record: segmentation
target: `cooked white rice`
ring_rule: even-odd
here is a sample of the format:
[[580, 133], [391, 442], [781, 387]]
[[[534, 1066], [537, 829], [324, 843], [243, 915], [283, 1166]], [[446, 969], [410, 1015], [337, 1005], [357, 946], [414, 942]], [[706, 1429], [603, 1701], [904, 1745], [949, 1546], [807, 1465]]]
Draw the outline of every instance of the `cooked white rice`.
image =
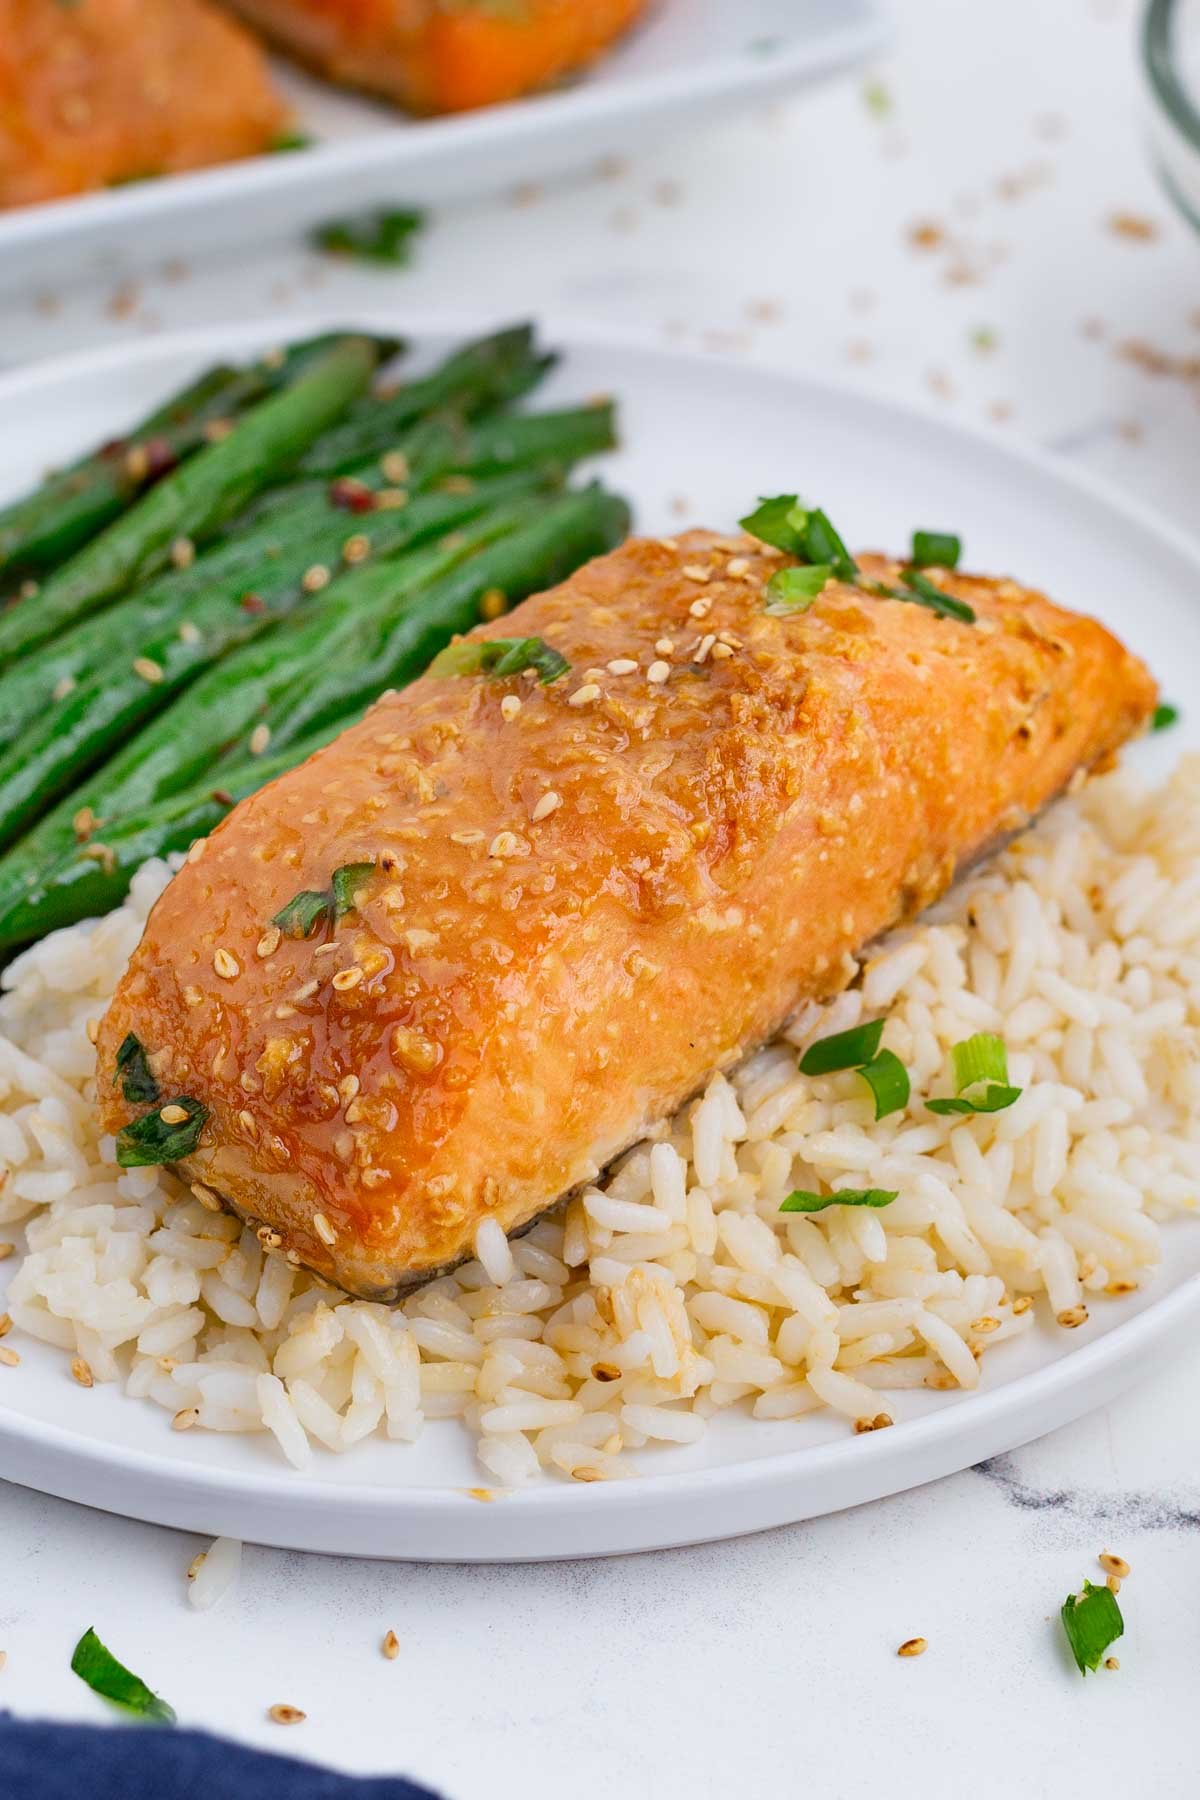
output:
[[[349, 1300], [270, 1253], [232, 1217], [207, 1210], [169, 1172], [118, 1169], [95, 1124], [89, 1023], [100, 1015], [169, 870], [148, 864], [119, 912], [48, 937], [9, 966], [0, 1003], [0, 1225], [24, 1223], [25, 1253], [4, 1264], [15, 1342], [27, 1332], [85, 1363], [94, 1378], [158, 1405], [179, 1427], [271, 1433], [296, 1467], [376, 1434], [411, 1443], [429, 1418], [465, 1420], [491, 1482], [516, 1486], [544, 1469], [587, 1481], [631, 1472], [625, 1451], [701, 1439], [714, 1412], [737, 1405], [768, 1421], [828, 1407], [860, 1426], [887, 1421], [890, 1390], [976, 1386], [985, 1350], [1032, 1328], [1035, 1296], [1065, 1329], [1134, 1288], [1160, 1257], [1160, 1221], [1200, 1203], [1200, 758], [1188, 759], [1167, 789], [1148, 793], [1124, 773], [1098, 780], [864, 963], [860, 981], [827, 1007], [807, 1006], [791, 1029], [626, 1156], [606, 1181], [510, 1244], [491, 1221], [479, 1227], [475, 1261], [420, 1290], [399, 1309]], [[811, 1080], [797, 1073], [797, 1046], [879, 1014], [914, 1084], [909, 1108], [876, 1124], [865, 1085], [854, 1072]], [[1002, 1034], [1021, 1097], [1008, 1111], [968, 1119], [931, 1115], [922, 1099], [947, 1090], [951, 1046], [981, 1029]], [[900, 1198], [882, 1210], [837, 1207], [809, 1217], [778, 1212], [792, 1188], [896, 1188]]]

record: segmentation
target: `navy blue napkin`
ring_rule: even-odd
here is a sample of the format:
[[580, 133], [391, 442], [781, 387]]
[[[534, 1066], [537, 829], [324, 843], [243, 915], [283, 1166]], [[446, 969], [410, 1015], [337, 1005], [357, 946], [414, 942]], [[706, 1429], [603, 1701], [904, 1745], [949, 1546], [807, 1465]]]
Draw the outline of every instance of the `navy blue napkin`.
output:
[[0, 1715], [0, 1796], [23, 1800], [436, 1800], [429, 1790], [400, 1777], [351, 1778], [314, 1765], [250, 1749], [199, 1731], [148, 1726], [78, 1726], [19, 1721]]

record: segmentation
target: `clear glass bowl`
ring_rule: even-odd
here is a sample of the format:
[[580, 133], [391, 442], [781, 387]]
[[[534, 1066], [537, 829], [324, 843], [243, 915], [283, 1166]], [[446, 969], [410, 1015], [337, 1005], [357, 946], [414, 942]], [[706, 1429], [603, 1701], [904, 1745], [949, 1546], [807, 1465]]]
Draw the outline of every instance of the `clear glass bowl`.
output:
[[1151, 149], [1161, 178], [1173, 202], [1200, 233], [1200, 0], [1147, 0], [1140, 37], [1142, 69], [1146, 88]]

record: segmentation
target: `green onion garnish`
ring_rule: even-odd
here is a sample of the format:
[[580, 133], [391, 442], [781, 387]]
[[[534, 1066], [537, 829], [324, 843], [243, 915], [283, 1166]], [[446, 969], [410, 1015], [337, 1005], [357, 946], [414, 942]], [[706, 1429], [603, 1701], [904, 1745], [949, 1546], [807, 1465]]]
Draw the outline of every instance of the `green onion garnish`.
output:
[[331, 880], [333, 915], [336, 922], [355, 908], [357, 892], [375, 869], [375, 862], [360, 862], [342, 866], [334, 870]]
[[780, 1212], [809, 1214], [820, 1212], [833, 1205], [864, 1206], [874, 1208], [883, 1208], [898, 1198], [898, 1191], [874, 1189], [858, 1190], [844, 1189], [823, 1196], [813, 1192], [798, 1190], [793, 1192], [781, 1203]]
[[776, 570], [767, 581], [764, 591], [767, 612], [777, 616], [806, 612], [834, 574], [833, 567], [828, 564], [791, 566]]
[[[125, 1168], [173, 1163], [191, 1154], [195, 1149], [209, 1114], [208, 1109], [191, 1096], [177, 1096], [159, 1110], [153, 1111], [123, 1128], [116, 1136], [117, 1163]], [[185, 1119], [173, 1122], [164, 1121], [162, 1113], [176, 1107], [186, 1113]]]
[[859, 573], [858, 566], [840, 535], [822, 510], [816, 509], [807, 513], [804, 529], [804, 547], [806, 560], [814, 564], [825, 563], [831, 564], [839, 578], [848, 582], [856, 580]]
[[800, 1060], [799, 1067], [801, 1073], [812, 1076], [823, 1075], [849, 1069], [858, 1069], [872, 1061], [878, 1053], [884, 1027], [884, 1019], [879, 1019], [818, 1040], [807, 1048]]
[[807, 517], [795, 494], [762, 498], [754, 511], [738, 521], [743, 530], [760, 541], [791, 555], [800, 556], [803, 552], [803, 527]]
[[742, 529], [759, 540], [811, 564], [828, 564], [841, 579], [852, 582], [858, 575], [857, 565], [840, 535], [822, 509], [807, 509], [794, 494], [763, 498], [754, 512], [739, 520]]
[[955, 534], [916, 530], [912, 534], [912, 545], [911, 564], [918, 569], [933, 567], [956, 568], [961, 555], [961, 539]]
[[70, 1667], [92, 1690], [126, 1711], [149, 1721], [167, 1724], [177, 1723], [174, 1709], [153, 1693], [144, 1682], [120, 1663], [100, 1640], [93, 1629], [89, 1628], [78, 1641], [72, 1656]]
[[966, 623], [974, 623], [976, 619], [975, 611], [966, 603], [944, 592], [917, 570], [909, 568], [902, 571], [901, 579], [908, 592], [899, 597], [915, 601], [944, 616]]
[[940, 1115], [994, 1113], [1011, 1106], [1022, 1092], [1021, 1088], [1009, 1085], [1006, 1048], [1002, 1039], [995, 1034], [978, 1033], [952, 1047], [952, 1057], [955, 1075], [956, 1097], [929, 1100], [926, 1107]]
[[316, 140], [311, 135], [295, 130], [289, 130], [276, 135], [268, 147], [271, 154], [279, 154], [291, 152], [311, 147]]
[[1082, 1593], [1068, 1595], [1061, 1609], [1062, 1622], [1073, 1657], [1081, 1675], [1097, 1671], [1102, 1657], [1112, 1644], [1124, 1634], [1123, 1619], [1115, 1596], [1109, 1587], [1085, 1581]]
[[899, 1058], [890, 1050], [882, 1048], [872, 1060], [862, 1065], [857, 1071], [867, 1083], [874, 1097], [876, 1121], [904, 1108], [910, 1099], [911, 1085], [907, 1070]]
[[518, 639], [464, 640], [446, 647], [430, 664], [428, 672], [434, 676], [455, 676], [485, 672], [502, 679], [518, 674], [529, 668], [535, 669], [542, 685], [548, 685], [568, 672], [571, 665], [559, 652], [539, 637]]
[[324, 891], [306, 890], [298, 893], [274, 916], [272, 922], [288, 937], [298, 939], [308, 938], [321, 920], [328, 916], [330, 908], [330, 894]]
[[411, 240], [425, 223], [424, 213], [414, 209], [383, 209], [356, 219], [336, 220], [319, 227], [310, 235], [314, 247], [331, 253], [401, 267], [410, 261]]
[[128, 1033], [116, 1053], [113, 1083], [120, 1079], [124, 1098], [132, 1105], [154, 1104], [160, 1097], [159, 1086], [149, 1067], [144, 1047], [133, 1033]]
[[1167, 701], [1156, 706], [1151, 721], [1150, 730], [1155, 733], [1168, 729], [1178, 721], [1180, 715], [1179, 710], [1176, 706]]

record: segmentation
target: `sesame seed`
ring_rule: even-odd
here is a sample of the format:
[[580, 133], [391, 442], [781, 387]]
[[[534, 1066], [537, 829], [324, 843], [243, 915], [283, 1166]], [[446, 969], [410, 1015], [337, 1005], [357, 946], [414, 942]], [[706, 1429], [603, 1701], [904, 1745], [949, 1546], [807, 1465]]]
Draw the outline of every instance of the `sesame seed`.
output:
[[522, 707], [522, 701], [518, 695], [508, 694], [502, 699], [500, 705], [501, 715], [506, 722], [511, 722], [518, 714]]
[[477, 844], [483, 842], [486, 834], [480, 829], [469, 829], [450, 833], [451, 842], [465, 846]]
[[272, 923], [261, 936], [256, 946], [256, 956], [261, 959], [270, 956], [278, 947], [281, 941], [282, 934], [280, 928]]
[[188, 1565], [186, 1576], [188, 1581], [193, 1581], [207, 1560], [207, 1552], [199, 1551]]
[[688, 610], [691, 616], [699, 620], [706, 618], [711, 610], [711, 600], [707, 598], [701, 598], [691, 603]]
[[178, 569], [185, 569], [191, 566], [195, 559], [196, 552], [194, 543], [186, 537], [182, 536], [174, 540], [170, 548], [170, 558], [173, 565]]
[[310, 593], [318, 592], [327, 586], [331, 578], [329, 569], [325, 565], [313, 564], [303, 575], [301, 584], [304, 591]]
[[547, 817], [561, 805], [561, 797], [557, 792], [550, 790], [543, 794], [534, 807], [531, 816], [533, 822], [538, 822]]
[[526, 841], [515, 832], [507, 830], [497, 834], [489, 845], [488, 854], [494, 858], [503, 858], [527, 853], [530, 847]]
[[1105, 1669], [1111, 1671], [1119, 1671], [1120, 1665], [1118, 1658], [1114, 1656], [1110, 1656], [1105, 1659], [1104, 1664]]
[[691, 581], [706, 583], [711, 579], [712, 572], [709, 568], [694, 564], [683, 565], [682, 573], [685, 578]]
[[1033, 1304], [1032, 1296], [1026, 1295], [1021, 1295], [1014, 1300], [1011, 1309], [1014, 1316], [1018, 1316], [1029, 1310]]
[[242, 1128], [252, 1139], [257, 1140], [258, 1134], [257, 1124], [252, 1114], [247, 1109], [241, 1109], [238, 1114], [238, 1121]]
[[1108, 1552], [1099, 1554], [1098, 1561], [1101, 1567], [1109, 1574], [1123, 1580], [1128, 1577], [1131, 1571], [1130, 1566], [1126, 1560], [1119, 1556]]
[[12, 1330], [13, 1322], [10, 1314], [6, 1312], [0, 1315], [0, 1339], [5, 1336]]
[[982, 1335], [989, 1334], [1000, 1328], [1001, 1321], [993, 1315], [984, 1315], [971, 1322], [969, 1329], [974, 1333]]
[[266, 723], [260, 723], [253, 731], [250, 736], [248, 745], [250, 753], [255, 756], [263, 754], [269, 745], [271, 738], [271, 729]]
[[610, 674], [619, 676], [636, 672], [639, 666], [636, 660], [629, 658], [617, 658], [607, 664], [607, 669]]
[[584, 684], [568, 697], [568, 704], [576, 707], [586, 705], [600, 697], [601, 689], [595, 682]]
[[398, 1656], [400, 1647], [398, 1638], [394, 1630], [389, 1629], [382, 1640], [381, 1648], [383, 1656], [389, 1660], [395, 1660]]
[[387, 481], [395, 485], [401, 485], [408, 479], [410, 468], [408, 458], [399, 450], [388, 451], [381, 459], [380, 464], [381, 471]]
[[189, 1116], [185, 1108], [175, 1103], [170, 1103], [160, 1109], [159, 1116], [163, 1123], [170, 1125], [185, 1123]]
[[86, 1034], [89, 1042], [94, 1045], [98, 1042], [100, 1022], [99, 1018], [92, 1017], [88, 1020], [86, 1026]]
[[319, 982], [314, 979], [304, 984], [294, 992], [292, 997], [295, 1002], [301, 1003], [311, 998], [318, 991]]
[[234, 421], [230, 419], [215, 419], [205, 423], [202, 431], [207, 442], [214, 443], [224, 441], [232, 432], [234, 428]]
[[712, 648], [712, 656], [714, 660], [731, 658], [735, 653], [733, 648], [728, 644], [719, 640]]
[[174, 1414], [171, 1423], [173, 1430], [180, 1431], [191, 1429], [199, 1420], [199, 1411], [195, 1406], [182, 1408]]
[[670, 666], [667, 662], [660, 660], [653, 661], [647, 671], [647, 680], [653, 684], [662, 684], [668, 680], [670, 673]]
[[207, 840], [203, 838], [198, 838], [190, 845], [187, 854], [187, 862], [192, 863], [198, 863], [204, 853]]
[[1071, 1329], [1075, 1328], [1087, 1321], [1089, 1315], [1085, 1305], [1080, 1304], [1065, 1310], [1057, 1314], [1057, 1323], [1064, 1328]]
[[17, 1352], [6, 1346], [0, 1346], [0, 1364], [9, 1367], [15, 1367], [19, 1365], [21, 1359]]
[[125, 457], [125, 472], [131, 480], [140, 482], [145, 479], [149, 472], [149, 458], [147, 452], [143, 446], [137, 445]]
[[312, 1224], [314, 1232], [328, 1247], [336, 1244], [336, 1232], [325, 1215], [321, 1212], [315, 1212], [312, 1218]]
[[0, 1242], [0, 1261], [6, 1260], [15, 1254], [15, 1245], [11, 1242]]
[[92, 835], [97, 826], [97, 821], [94, 811], [89, 807], [83, 807], [76, 812], [72, 821], [72, 827], [77, 839], [85, 840]]
[[213, 965], [216, 974], [223, 979], [231, 980], [237, 977], [240, 972], [240, 965], [237, 959], [228, 949], [221, 947], [214, 952]]
[[368, 557], [371, 547], [370, 539], [363, 533], [351, 535], [342, 546], [342, 558], [349, 565], [359, 564]]
[[334, 974], [332, 981], [333, 988], [339, 992], [351, 989], [363, 981], [363, 969], [357, 965], [351, 965]]
[[81, 1357], [76, 1357], [71, 1361], [70, 1371], [73, 1378], [81, 1387], [90, 1388], [94, 1385], [94, 1378], [92, 1370], [86, 1360]]
[[377, 491], [375, 495], [375, 504], [377, 510], [398, 510], [407, 505], [409, 500], [409, 494], [407, 490], [401, 487], [389, 487]]
[[591, 1483], [604, 1480], [605, 1477], [601, 1469], [588, 1465], [583, 1465], [575, 1468], [572, 1472], [572, 1478], [580, 1482]]
[[656, 641], [655, 650], [660, 656], [667, 657], [671, 656], [675, 648], [674, 641], [668, 637], [663, 637]]
[[732, 557], [726, 565], [726, 573], [730, 576], [735, 578], [745, 575], [750, 569], [750, 562], [745, 557]]
[[490, 621], [502, 616], [507, 609], [507, 597], [504, 591], [494, 586], [485, 591], [479, 603], [480, 618]]
[[307, 1716], [302, 1710], [284, 1703], [278, 1703], [271, 1706], [268, 1711], [268, 1718], [273, 1722], [283, 1725], [291, 1725], [306, 1721]]
[[68, 675], [61, 678], [55, 685], [52, 691], [52, 699], [57, 702], [65, 698], [72, 692], [76, 685], [75, 679]]
[[131, 665], [134, 673], [149, 684], [156, 684], [161, 683], [164, 677], [164, 672], [160, 664], [147, 657], [137, 657]]
[[201, 634], [195, 624], [189, 620], [183, 620], [178, 627], [178, 636], [181, 641], [192, 646], [199, 642]]
[[897, 1655], [901, 1657], [913, 1657], [922, 1655], [927, 1648], [927, 1640], [922, 1637], [914, 1637], [904, 1642], [898, 1647]]
[[708, 634], [701, 639], [693, 658], [694, 662], [701, 664], [705, 662], [716, 643], [716, 637], [712, 634]]
[[220, 1212], [222, 1208], [219, 1200], [213, 1192], [201, 1184], [191, 1184], [191, 1192], [198, 1202], [208, 1210], [214, 1212]]

